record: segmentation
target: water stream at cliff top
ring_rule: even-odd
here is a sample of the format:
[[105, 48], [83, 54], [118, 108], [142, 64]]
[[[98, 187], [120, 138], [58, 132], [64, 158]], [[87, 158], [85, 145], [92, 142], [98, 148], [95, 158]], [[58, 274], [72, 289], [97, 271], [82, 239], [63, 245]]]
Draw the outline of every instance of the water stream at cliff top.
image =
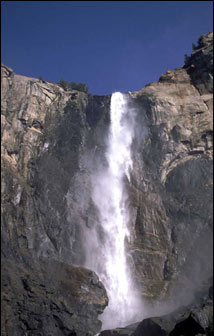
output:
[[[141, 310], [141, 304], [134, 290], [134, 286], [132, 282], [126, 256], [125, 243], [130, 237], [130, 233], [128, 227], [130, 217], [127, 205], [127, 194], [124, 183], [124, 179], [129, 180], [129, 172], [132, 167], [131, 148], [134, 131], [134, 110], [128, 108], [128, 95], [117, 92], [111, 96], [110, 117], [111, 119], [106, 157], [108, 167], [97, 173], [93, 185], [93, 200], [98, 210], [103, 233], [103, 240], [99, 247], [99, 259], [94, 262], [92, 257], [89, 267], [93, 268], [97, 273], [105, 286], [109, 299], [109, 304], [100, 318], [103, 324], [102, 330], [124, 326], [134, 321], [136, 314], [139, 314]], [[97, 240], [94, 238], [95, 246]]]

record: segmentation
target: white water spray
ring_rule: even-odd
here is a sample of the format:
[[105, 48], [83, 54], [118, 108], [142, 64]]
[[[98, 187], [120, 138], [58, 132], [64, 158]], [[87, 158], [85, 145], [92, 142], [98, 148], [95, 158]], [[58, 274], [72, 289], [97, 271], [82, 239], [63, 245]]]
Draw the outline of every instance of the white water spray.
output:
[[[87, 266], [93, 268], [98, 274], [101, 280], [105, 285], [109, 299], [109, 305], [101, 316], [101, 319], [103, 323], [102, 330], [118, 327], [122, 327], [136, 320], [137, 316], [141, 316], [141, 303], [134, 290], [126, 258], [125, 241], [128, 240], [130, 235], [128, 227], [129, 221], [129, 212], [127, 206], [127, 195], [124, 184], [124, 177], [129, 178], [129, 172], [132, 167], [131, 147], [134, 131], [134, 109], [128, 110], [128, 97], [118, 92], [112, 95], [111, 102], [111, 121], [107, 152], [106, 157], [108, 164], [108, 168], [102, 170], [102, 172], [97, 172], [94, 180], [93, 193], [93, 199], [99, 211], [103, 235], [102, 243], [99, 242], [99, 246], [96, 250], [96, 245], [99, 240], [94, 230], [93, 235], [94, 242], [93, 251], [89, 257], [91, 262], [87, 262]], [[95, 256], [97, 251], [99, 254], [99, 261]]]

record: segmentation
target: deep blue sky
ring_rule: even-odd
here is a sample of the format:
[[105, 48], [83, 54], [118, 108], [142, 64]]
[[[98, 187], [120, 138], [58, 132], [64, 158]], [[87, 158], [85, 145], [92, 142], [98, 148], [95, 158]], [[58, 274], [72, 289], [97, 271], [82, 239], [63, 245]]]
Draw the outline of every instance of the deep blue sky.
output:
[[68, 81], [84, 82], [89, 87], [89, 91], [95, 94], [107, 94], [116, 91], [132, 91], [140, 89], [150, 82], [157, 81], [162, 73], [183, 65], [184, 59], [184, 54], [191, 54], [192, 42], [196, 43], [200, 35], [210, 32], [213, 26], [212, 1], [49, 1], [2, 1], [2, 63], [12, 67], [16, 73], [33, 77], [43, 76], [44, 80], [58, 82], [61, 77]]

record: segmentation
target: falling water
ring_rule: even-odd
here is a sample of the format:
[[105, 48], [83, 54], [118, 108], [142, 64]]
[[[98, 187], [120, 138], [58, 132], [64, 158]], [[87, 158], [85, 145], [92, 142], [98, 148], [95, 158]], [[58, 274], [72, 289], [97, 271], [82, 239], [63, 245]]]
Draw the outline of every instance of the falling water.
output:
[[[130, 218], [127, 206], [127, 194], [125, 189], [124, 180], [125, 176], [129, 181], [129, 172], [132, 167], [131, 148], [134, 130], [134, 110], [128, 108], [128, 97], [118, 92], [112, 95], [111, 100], [111, 120], [106, 158], [109, 167], [97, 173], [94, 182], [93, 199], [99, 211], [103, 235], [102, 243], [99, 246], [99, 260], [95, 261], [91, 253], [91, 267], [97, 272], [105, 286], [109, 297], [109, 305], [101, 316], [103, 324], [102, 330], [110, 328], [121, 327], [133, 322], [135, 315], [140, 313], [141, 307], [139, 300], [134, 291], [134, 287], [132, 283], [126, 257], [125, 243], [130, 237], [128, 226]], [[94, 234], [94, 246], [97, 242], [97, 238]]]

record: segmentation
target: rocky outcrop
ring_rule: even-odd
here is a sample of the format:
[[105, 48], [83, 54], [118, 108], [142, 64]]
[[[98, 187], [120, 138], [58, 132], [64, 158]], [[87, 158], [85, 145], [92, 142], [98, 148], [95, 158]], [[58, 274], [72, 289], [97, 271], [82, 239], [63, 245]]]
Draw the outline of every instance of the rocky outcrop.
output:
[[[3, 317], [3, 335], [48, 335], [50, 329], [52, 335], [81, 335], [92, 334], [99, 331], [98, 314], [102, 312], [107, 302], [106, 294], [95, 275], [84, 269], [72, 266], [85, 264], [85, 227], [89, 232], [98, 221], [97, 211], [91, 197], [91, 177], [100, 164], [105, 165], [105, 150], [109, 121], [110, 96], [95, 96], [74, 90], [66, 91], [59, 85], [15, 74], [13, 70], [3, 65], [2, 70], [2, 244], [3, 266], [3, 299], [5, 307]], [[133, 145], [133, 169], [130, 180], [125, 183], [131, 200], [128, 205], [133, 216], [130, 225], [132, 240], [126, 245], [133, 276], [138, 284], [139, 293], [145, 301], [145, 315], [153, 316], [168, 312], [196, 298], [195, 289], [205, 291], [210, 284], [212, 269], [212, 117], [212, 32], [199, 39], [198, 45], [184, 66], [161, 76], [159, 82], [149, 84], [142, 90], [130, 93], [130, 105], [137, 110], [135, 139]], [[72, 287], [73, 283], [77, 284], [78, 295], [72, 289], [69, 297], [67, 287]], [[44, 305], [43, 315], [37, 308]], [[86, 329], [78, 329], [80, 324]]]
[[193, 83], [196, 88], [197, 88], [201, 95], [213, 92], [213, 33], [209, 33], [209, 34], [201, 36], [198, 41], [198, 45], [194, 49], [190, 57], [187, 57], [184, 68], [185, 68], [190, 76]]
[[30, 335], [94, 335], [101, 329], [101, 322], [96, 318], [103, 310], [107, 304], [107, 298], [105, 290], [102, 284], [94, 273], [86, 269], [69, 265], [52, 260], [42, 259], [36, 260], [28, 256], [26, 250], [26, 254], [19, 253], [18, 260], [14, 261], [14, 258], [2, 258], [2, 287], [3, 291], [2, 298], [2, 336], [11, 335], [17, 336]]

